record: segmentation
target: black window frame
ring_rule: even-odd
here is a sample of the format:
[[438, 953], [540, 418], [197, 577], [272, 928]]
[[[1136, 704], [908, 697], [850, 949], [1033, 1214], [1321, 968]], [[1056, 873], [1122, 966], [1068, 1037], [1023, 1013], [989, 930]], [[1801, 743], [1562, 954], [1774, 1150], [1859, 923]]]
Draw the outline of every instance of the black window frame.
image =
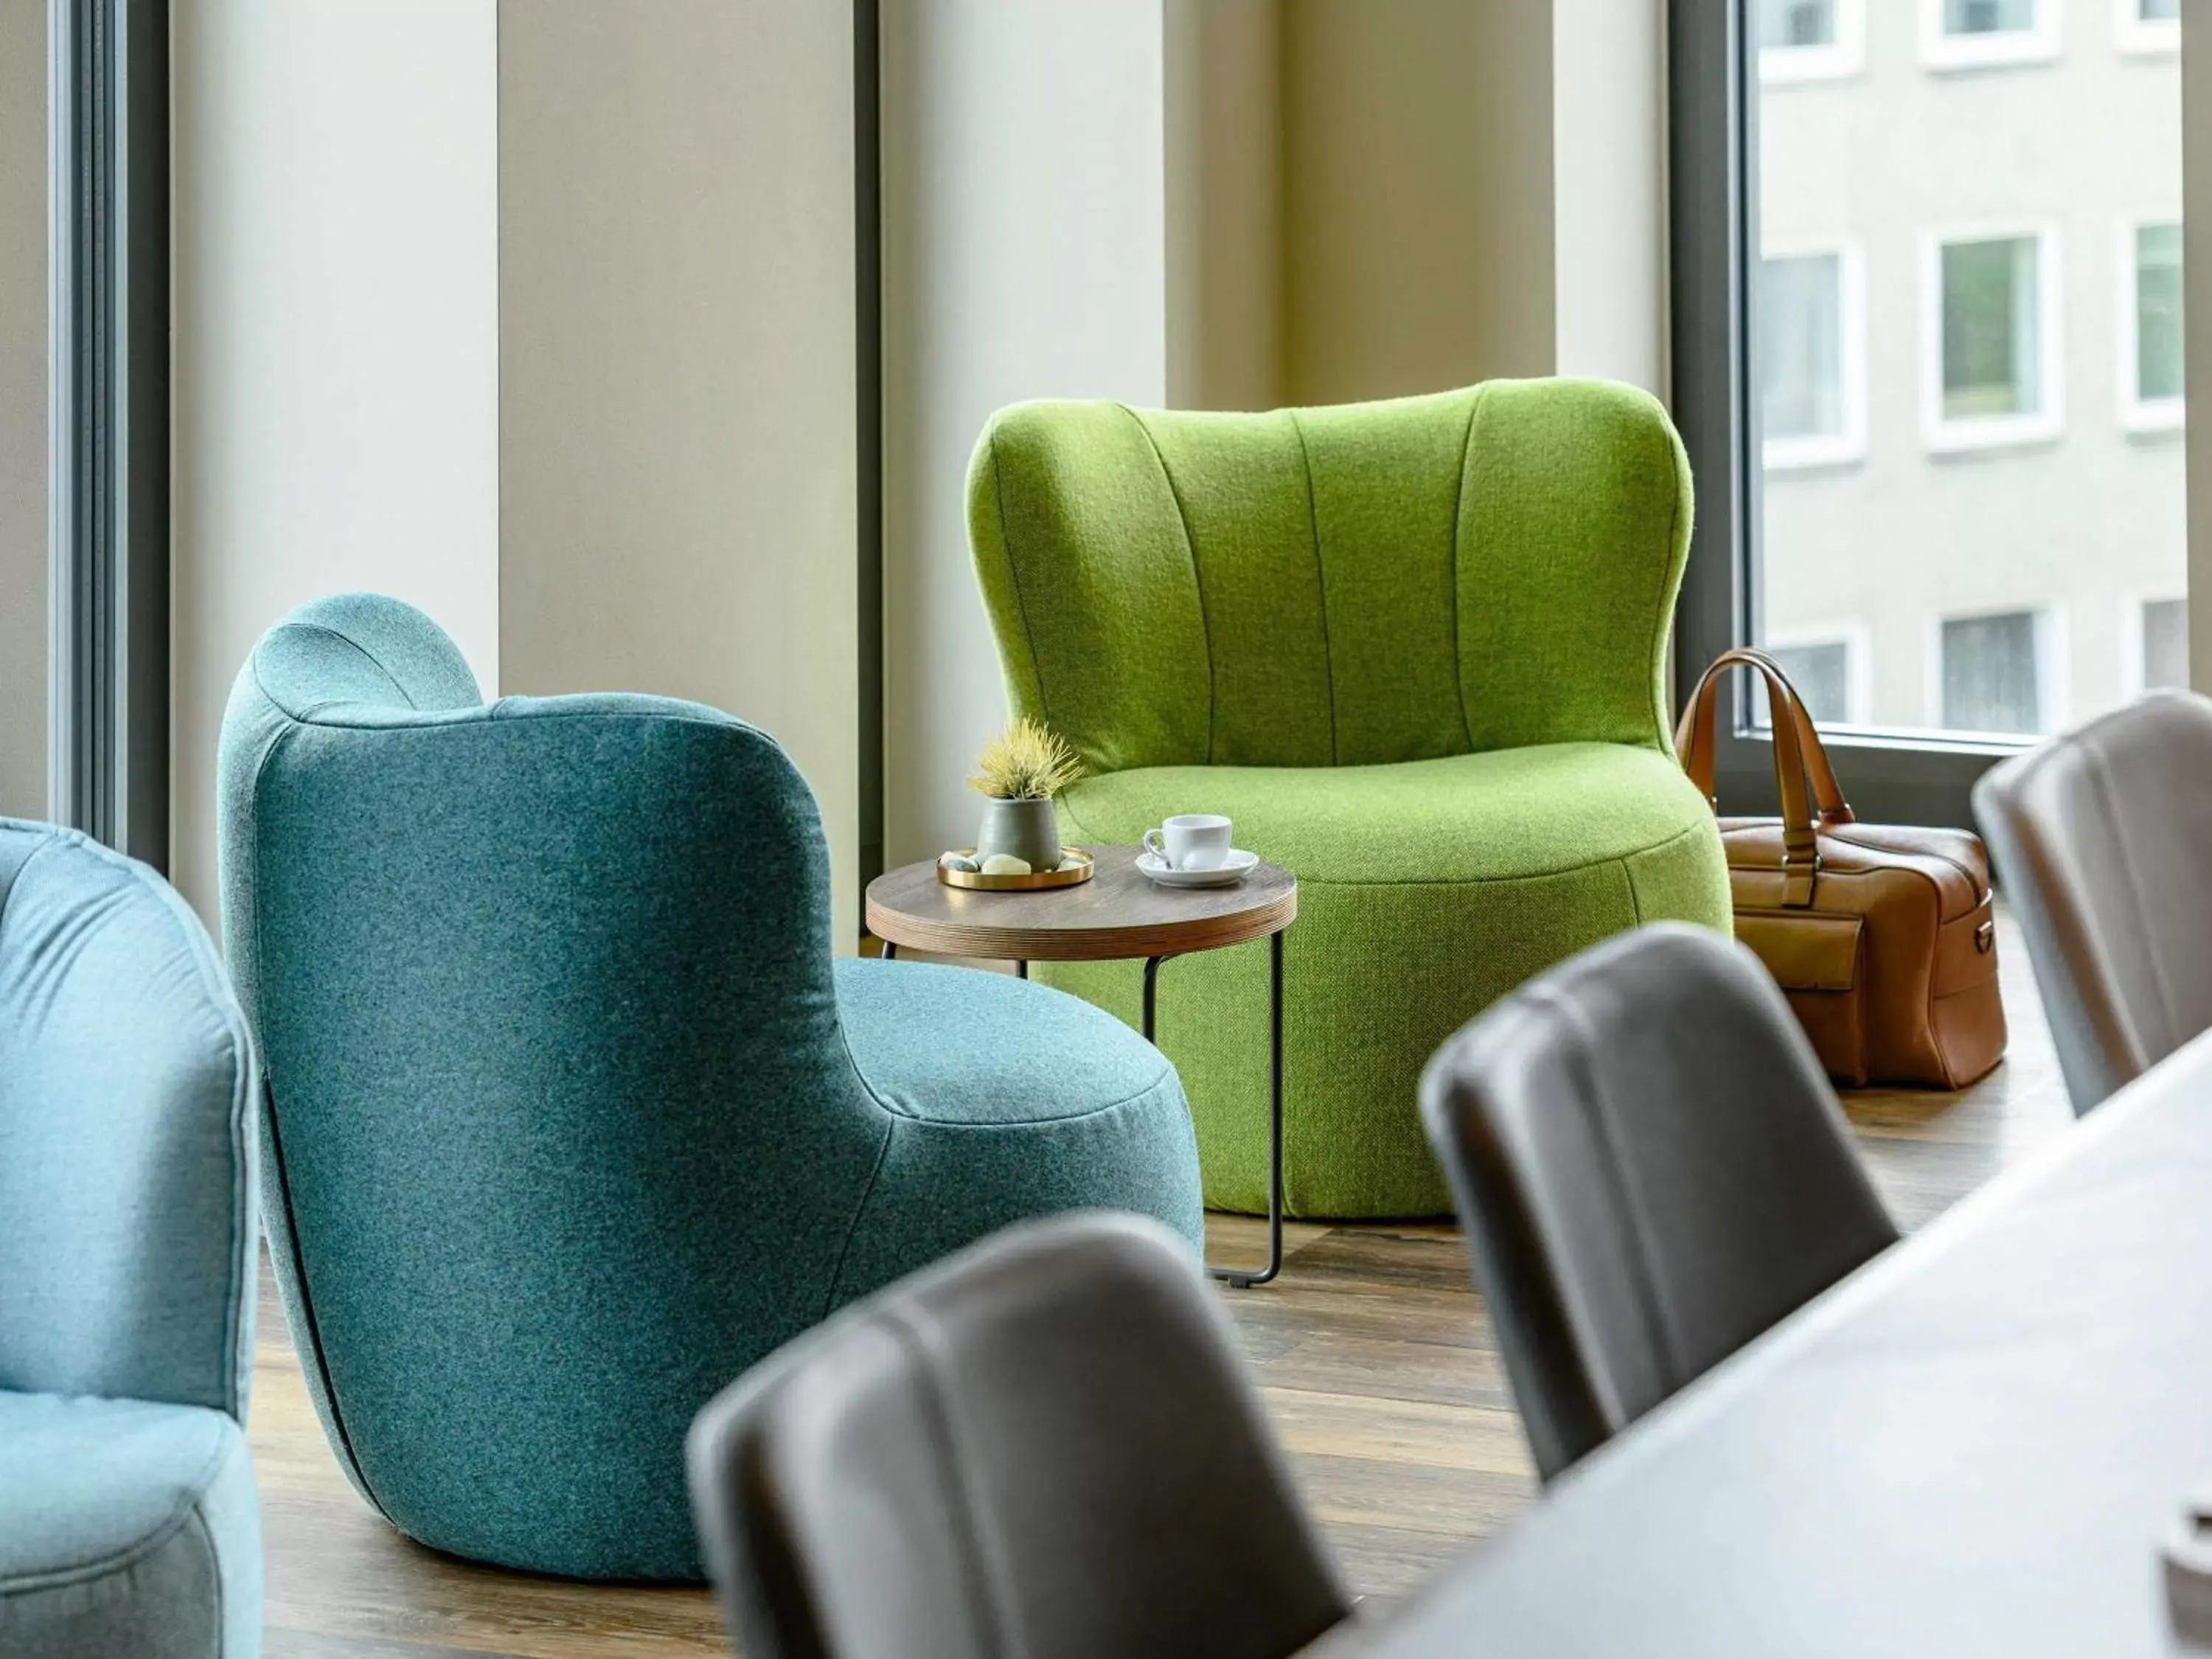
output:
[[168, 0], [51, 0], [48, 6], [50, 275], [50, 817], [167, 872], [170, 836], [170, 48]]
[[[1671, 0], [1668, 19], [1672, 405], [1696, 477], [1697, 505], [1690, 559], [1676, 617], [1674, 682], [1679, 707], [1708, 664], [1729, 647], [1750, 642], [1758, 611], [1758, 534], [1762, 521], [1751, 276], [1758, 249], [1758, 70], [1750, 0]], [[1972, 827], [1970, 797], [1974, 781], [2001, 760], [2033, 744], [1949, 738], [1932, 732], [1823, 732], [1856, 814], [1871, 821]], [[1715, 788], [1723, 813], [1769, 816], [1778, 810], [1762, 691], [1738, 672], [1719, 702]]]

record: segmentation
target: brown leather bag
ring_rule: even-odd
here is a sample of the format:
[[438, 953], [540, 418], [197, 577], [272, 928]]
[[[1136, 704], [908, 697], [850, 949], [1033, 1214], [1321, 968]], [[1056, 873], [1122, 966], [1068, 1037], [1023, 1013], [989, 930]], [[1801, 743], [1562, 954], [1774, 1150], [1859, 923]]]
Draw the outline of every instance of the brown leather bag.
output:
[[1860, 825], [1844, 800], [1814, 722], [1779, 666], [1762, 652], [1741, 647], [1724, 652], [1706, 672], [1682, 714], [1675, 738], [1684, 770], [1709, 801], [1714, 801], [1714, 725], [1719, 691], [1731, 668], [1751, 668], [1768, 687], [1781, 818], [1720, 820], [1738, 936], [1773, 973], [1830, 1075], [1843, 1085], [1889, 1084], [1959, 1089], [1990, 1071], [2003, 1054], [2007, 1030], [1999, 993], [1988, 855], [1976, 836], [1954, 829]]

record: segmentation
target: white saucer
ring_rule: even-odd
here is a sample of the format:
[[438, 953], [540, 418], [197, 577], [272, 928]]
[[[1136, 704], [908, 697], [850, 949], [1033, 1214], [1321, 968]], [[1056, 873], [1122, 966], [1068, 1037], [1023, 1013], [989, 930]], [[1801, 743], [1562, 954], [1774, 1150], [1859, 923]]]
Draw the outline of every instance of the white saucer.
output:
[[1255, 853], [1231, 848], [1223, 866], [1209, 870], [1181, 871], [1172, 868], [1149, 851], [1140, 852], [1135, 861], [1138, 870], [1158, 885], [1176, 888], [1209, 888], [1231, 886], [1239, 882], [1261, 861]]

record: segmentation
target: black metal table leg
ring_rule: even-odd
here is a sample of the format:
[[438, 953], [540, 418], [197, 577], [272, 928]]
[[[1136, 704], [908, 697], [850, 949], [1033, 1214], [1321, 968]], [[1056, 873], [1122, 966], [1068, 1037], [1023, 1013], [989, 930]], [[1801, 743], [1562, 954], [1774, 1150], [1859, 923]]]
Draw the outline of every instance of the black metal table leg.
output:
[[[1270, 1093], [1268, 1221], [1270, 1246], [1265, 1266], [1255, 1269], [1207, 1264], [1209, 1273], [1238, 1289], [1267, 1284], [1279, 1274], [1283, 1261], [1282, 1231], [1284, 1204], [1283, 1142], [1283, 934], [1279, 931], [1270, 936]], [[1145, 960], [1142, 1000], [1142, 1034], [1149, 1042], [1156, 1040], [1157, 981], [1162, 957]]]
[[897, 946], [887, 939], [881, 942], [880, 956], [882, 960], [889, 961], [896, 958]]
[[1016, 972], [1018, 978], [1027, 980], [1030, 976], [1030, 963], [1025, 958], [1016, 962]]

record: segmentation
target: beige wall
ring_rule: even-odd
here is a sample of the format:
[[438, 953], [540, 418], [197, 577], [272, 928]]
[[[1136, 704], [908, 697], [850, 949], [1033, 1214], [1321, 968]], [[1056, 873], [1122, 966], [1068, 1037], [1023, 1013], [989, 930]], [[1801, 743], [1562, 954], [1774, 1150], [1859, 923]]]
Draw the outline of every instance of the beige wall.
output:
[[47, 163], [46, 7], [28, 0], [9, 0], [0, 7], [0, 815], [43, 817], [46, 810], [48, 611]]
[[295, 603], [330, 592], [374, 588], [419, 604], [457, 639], [489, 695], [498, 668], [495, 33], [493, 0], [182, 0], [173, 9], [175, 346], [173, 871], [180, 888], [212, 922], [216, 914], [213, 816], [216, 735], [233, 678], [260, 631]]
[[1170, 0], [1166, 10], [1165, 118], [1168, 400], [1176, 408], [1267, 410], [1286, 401], [1284, 241], [1285, 184], [1282, 135], [1282, 10], [1278, 0]]
[[1298, 404], [1332, 403], [1434, 391], [1494, 376], [1548, 373], [1553, 333], [1550, 8], [1538, 0], [1296, 0], [1282, 11], [1287, 394]]
[[1156, 406], [1167, 396], [1164, 31], [1160, 0], [902, 0], [883, 8], [886, 858], [896, 865], [972, 839], [979, 809], [963, 781], [981, 744], [1006, 719], [1003, 682], [970, 563], [964, 516], [965, 465], [987, 416], [1002, 404], [1036, 397], [1109, 397]]
[[1233, 408], [1342, 401], [1431, 391], [1501, 374], [1591, 374], [1663, 389], [1666, 343], [1663, 0], [1168, 0], [1170, 392], [1183, 406]]
[[502, 687], [512, 694], [624, 690], [694, 698], [746, 718], [779, 738], [816, 790], [832, 852], [841, 945], [858, 941], [858, 722], [853, 67], [850, 8], [787, 0], [507, 0], [500, 34], [501, 654]]

